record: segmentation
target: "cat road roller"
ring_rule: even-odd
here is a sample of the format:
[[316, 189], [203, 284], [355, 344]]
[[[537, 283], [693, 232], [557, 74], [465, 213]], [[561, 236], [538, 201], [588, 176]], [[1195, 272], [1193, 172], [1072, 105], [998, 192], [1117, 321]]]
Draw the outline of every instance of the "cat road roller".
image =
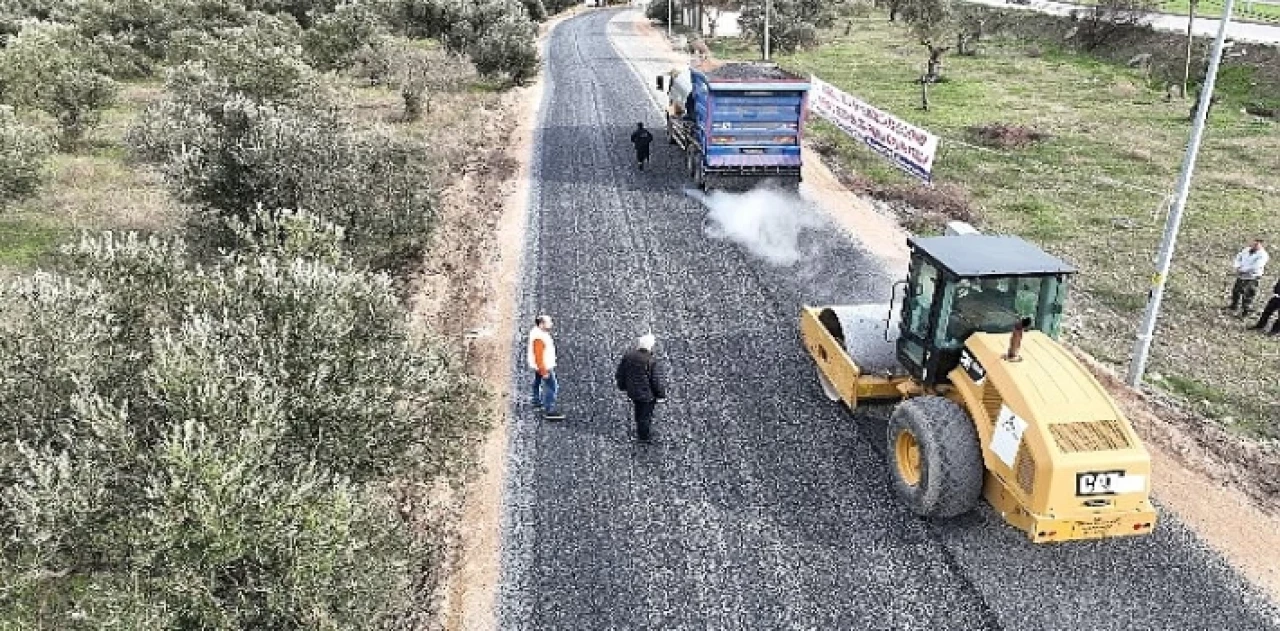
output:
[[1150, 501], [1150, 456], [1120, 410], [1098, 381], [1057, 341], [1068, 279], [1076, 269], [1018, 237], [969, 234], [911, 239], [908, 279], [895, 284], [888, 305], [803, 307], [800, 325], [803, 344], [815, 361], [823, 392], [855, 409], [868, 403], [897, 403], [887, 422], [885, 453], [895, 494], [917, 514], [931, 518], [953, 517], [974, 509], [981, 495], [1012, 525], [1038, 543], [1150, 534], [1157, 519]]

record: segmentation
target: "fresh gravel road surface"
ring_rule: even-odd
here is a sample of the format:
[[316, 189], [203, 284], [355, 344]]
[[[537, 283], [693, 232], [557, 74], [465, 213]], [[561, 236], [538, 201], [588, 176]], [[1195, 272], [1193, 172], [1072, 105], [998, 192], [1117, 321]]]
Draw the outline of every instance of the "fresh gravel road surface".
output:
[[[801, 263], [769, 264], [737, 243], [708, 237], [705, 207], [685, 193], [680, 157], [658, 130], [652, 167], [641, 173], [633, 166], [628, 134], [638, 120], [660, 129], [661, 119], [646, 91], [653, 79], [639, 76], [661, 56], [630, 11], [592, 11], [559, 24], [546, 43], [547, 75], [534, 156], [520, 317], [525, 328], [537, 312], [555, 316], [564, 423], [543, 422], [529, 406], [522, 337], [513, 366], [514, 391], [504, 503], [499, 622], [506, 629], [1278, 629], [1273, 609], [1169, 515], [1150, 537], [1034, 547], [987, 508], [941, 525], [920, 521], [901, 507], [891, 493], [875, 429], [824, 399], [798, 339], [797, 322], [801, 304], [885, 302], [892, 281], [854, 240], [829, 225], [807, 225], [800, 238]], [[630, 441], [629, 408], [612, 384], [615, 364], [634, 336], [653, 330], [671, 371], [670, 402], [659, 408], [654, 445], [638, 446]], [[785, 216], [817, 218], [820, 214], [797, 201]]]

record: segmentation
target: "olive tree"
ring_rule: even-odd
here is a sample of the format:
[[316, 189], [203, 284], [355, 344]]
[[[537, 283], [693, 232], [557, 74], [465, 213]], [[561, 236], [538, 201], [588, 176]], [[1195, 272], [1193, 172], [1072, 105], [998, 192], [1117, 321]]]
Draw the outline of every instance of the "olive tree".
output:
[[61, 131], [60, 143], [64, 149], [70, 149], [100, 120], [101, 112], [114, 103], [118, 90], [115, 81], [92, 69], [91, 46], [75, 30], [68, 26], [48, 22], [26, 21], [17, 35], [9, 39], [0, 52], [0, 100], [16, 106], [42, 110], [57, 120]]
[[27, 198], [34, 194], [47, 177], [46, 163], [50, 153], [49, 143], [45, 135], [38, 129], [24, 124], [19, 121], [11, 107], [0, 106], [0, 210], [9, 203]]
[[307, 61], [319, 70], [336, 70], [348, 67], [353, 63], [355, 55], [362, 49], [375, 43], [387, 30], [384, 14], [380, 9], [369, 3], [352, 2], [340, 5], [333, 12], [319, 16], [304, 34], [303, 40]]
[[404, 486], [446, 484], [469, 470], [481, 424], [479, 390], [440, 342], [416, 334], [388, 276], [361, 272], [341, 251], [342, 230], [302, 212], [258, 212], [234, 227], [244, 251], [198, 266], [182, 241], [124, 235], [88, 236], [64, 249], [65, 269], [0, 282], [0, 388], [0, 521], [6, 532], [0, 547], [0, 627], [88, 629], [185, 628], [231, 629], [346, 628], [396, 629], [409, 627], [439, 578], [446, 549], [441, 516], [406, 505]]
[[482, 75], [505, 75], [518, 85], [536, 73], [538, 58], [536, 39], [537, 28], [522, 0], [468, 0], [461, 2], [450, 0], [389, 0], [388, 12], [392, 23], [398, 32], [409, 37], [428, 37], [440, 40], [449, 51], [467, 55]]
[[954, 0], [906, 0], [902, 8], [903, 19], [910, 25], [913, 34], [921, 44], [927, 48], [928, 56], [926, 70], [920, 81], [925, 84], [937, 82], [941, 77], [943, 55], [952, 49], [951, 42], [956, 41], [956, 34], [959, 28], [959, 16]]
[[479, 73], [483, 75], [505, 74], [514, 84], [522, 84], [536, 73], [539, 60], [536, 44], [536, 27], [522, 16], [508, 14], [501, 17], [491, 24], [467, 47], [468, 55]]
[[418, 259], [426, 247], [435, 216], [435, 202], [430, 186], [426, 148], [383, 128], [359, 129], [322, 102], [267, 103], [239, 94], [226, 94], [204, 85], [151, 106], [139, 119], [126, 138], [137, 157], [157, 165], [178, 197], [216, 216], [245, 217], [260, 205], [267, 209], [302, 208], [344, 229], [344, 243], [358, 261], [378, 269], [401, 269]]

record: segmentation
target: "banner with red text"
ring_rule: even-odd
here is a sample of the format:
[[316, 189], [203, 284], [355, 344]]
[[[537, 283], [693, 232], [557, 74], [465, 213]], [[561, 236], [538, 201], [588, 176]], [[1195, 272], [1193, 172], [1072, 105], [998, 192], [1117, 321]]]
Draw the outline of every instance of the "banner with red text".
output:
[[939, 141], [937, 136], [903, 121], [864, 102], [813, 76], [808, 101], [810, 110], [831, 122], [853, 137], [860, 140], [910, 174], [926, 181], [930, 181], [933, 163]]

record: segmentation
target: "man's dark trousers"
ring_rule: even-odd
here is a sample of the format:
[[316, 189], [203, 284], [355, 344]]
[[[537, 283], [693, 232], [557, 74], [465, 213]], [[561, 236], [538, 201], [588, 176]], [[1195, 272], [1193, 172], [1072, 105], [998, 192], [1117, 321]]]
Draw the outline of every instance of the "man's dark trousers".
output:
[[637, 163], [640, 164], [647, 162], [650, 156], [650, 148], [648, 144], [636, 145], [636, 153]]
[[1230, 310], [1240, 309], [1245, 314], [1250, 313], [1253, 301], [1256, 295], [1259, 283], [1258, 279], [1246, 279], [1240, 278], [1234, 283], [1231, 299]]
[[[1280, 296], [1272, 296], [1266, 304], [1262, 313], [1258, 321], [1253, 328], [1258, 329], [1264, 329], [1273, 314], [1280, 310]], [[1276, 321], [1271, 327], [1270, 332], [1274, 334], [1280, 334], [1280, 317]]]
[[646, 441], [650, 440], [650, 434], [651, 424], [656, 405], [655, 401], [638, 401], [633, 401], [637, 435], [637, 439], [641, 441]]

